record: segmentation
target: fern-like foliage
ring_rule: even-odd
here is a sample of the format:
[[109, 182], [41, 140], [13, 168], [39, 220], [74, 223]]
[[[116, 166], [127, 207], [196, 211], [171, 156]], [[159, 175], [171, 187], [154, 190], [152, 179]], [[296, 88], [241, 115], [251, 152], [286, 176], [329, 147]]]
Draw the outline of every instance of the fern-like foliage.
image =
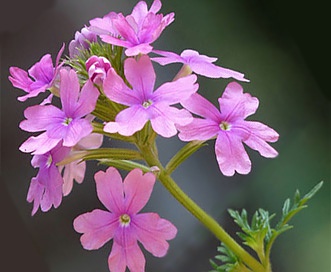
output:
[[[292, 200], [290, 198], [286, 199], [283, 205], [281, 218], [275, 227], [271, 227], [271, 220], [275, 217], [275, 213], [270, 215], [268, 211], [261, 209], [256, 211], [249, 222], [247, 211], [244, 209], [240, 212], [229, 209], [228, 211], [230, 215], [241, 229], [241, 231], [236, 234], [242, 239], [243, 244], [254, 250], [262, 265], [267, 269], [270, 265], [270, 250], [275, 240], [279, 235], [292, 228], [293, 226], [288, 224], [295, 214], [307, 207], [306, 202], [313, 197], [322, 186], [324, 182], [320, 182], [310, 191], [301, 198], [300, 191], [296, 191]], [[214, 269], [210, 272], [235, 272], [240, 271], [244, 272], [251, 271], [225, 244], [221, 243], [217, 250], [220, 254], [215, 256], [215, 260], [210, 260], [211, 265]], [[216, 260], [221, 262], [221, 264], [217, 264]]]

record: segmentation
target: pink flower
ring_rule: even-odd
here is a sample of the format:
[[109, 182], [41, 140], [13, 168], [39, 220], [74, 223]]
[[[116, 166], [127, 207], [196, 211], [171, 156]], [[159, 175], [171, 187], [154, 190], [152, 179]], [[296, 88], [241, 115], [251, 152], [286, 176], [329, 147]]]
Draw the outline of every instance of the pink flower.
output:
[[101, 34], [100, 37], [104, 42], [119, 46], [126, 48], [125, 54], [128, 56], [134, 56], [140, 54], [147, 54], [152, 51], [152, 47], [150, 44], [154, 42], [161, 34], [164, 29], [174, 20], [174, 13], [171, 13], [164, 16], [161, 14], [155, 14], [160, 10], [162, 5], [160, 0], [154, 0], [150, 9], [149, 10], [145, 1], [140, 1], [134, 8], [131, 14], [125, 17], [120, 12], [119, 14], [111, 13], [106, 16], [102, 19], [98, 18], [90, 21], [92, 31], [95, 30]]
[[155, 57], [150, 59], [162, 65], [166, 65], [172, 63], [182, 63], [192, 71], [197, 74], [212, 78], [229, 78], [231, 77], [240, 81], [250, 81], [244, 78], [244, 74], [225, 68], [213, 64], [218, 58], [209, 57], [204, 55], [200, 55], [197, 51], [193, 50], [185, 50], [179, 55], [172, 52], [169, 52], [157, 50], [153, 50], [153, 52], [164, 57]]
[[54, 67], [52, 62], [51, 55], [47, 54], [42, 57], [40, 61], [33, 65], [27, 72], [17, 67], [10, 67], [9, 71], [11, 75], [9, 78], [14, 87], [19, 88], [26, 92], [27, 94], [23, 96], [16, 98], [20, 101], [23, 102], [29, 98], [34, 97], [52, 87], [56, 78], [58, 71], [61, 66], [59, 62], [64, 49], [64, 44], [58, 54], [56, 59], [56, 63]]
[[44, 154], [50, 150], [63, 140], [63, 145], [67, 147], [72, 147], [77, 144], [80, 140], [90, 134], [93, 129], [89, 121], [82, 118], [94, 110], [99, 93], [97, 89], [91, 81], [87, 81], [81, 91], [77, 75], [74, 70], [61, 69], [60, 73], [61, 77], [60, 86], [60, 97], [62, 105], [62, 110], [52, 105], [38, 105], [27, 108], [23, 113], [27, 119], [20, 122], [20, 129], [31, 132], [46, 131], [36, 137], [32, 136], [19, 147], [22, 152], [33, 152], [33, 154]]
[[103, 81], [106, 76], [107, 72], [111, 67], [111, 64], [108, 59], [104, 58], [106, 57], [91, 56], [86, 62], [86, 68], [89, 77], [92, 82], [98, 85], [102, 85]]
[[220, 112], [214, 105], [198, 94], [194, 94], [187, 100], [181, 104], [193, 113], [205, 118], [206, 119], [195, 118], [193, 122], [185, 126], [179, 127], [179, 138], [184, 141], [199, 140], [207, 140], [216, 137], [215, 152], [221, 172], [228, 177], [234, 175], [235, 171], [241, 174], [246, 174], [250, 172], [251, 168], [251, 162], [246, 152], [242, 143], [244, 143], [253, 149], [258, 151], [261, 155], [268, 158], [272, 158], [278, 155], [277, 151], [266, 142], [276, 142], [279, 136], [277, 132], [262, 123], [253, 121], [245, 121], [244, 119], [250, 115], [254, 114], [258, 107], [258, 99], [247, 93], [244, 94], [241, 86], [235, 82], [231, 82], [226, 88], [221, 98], [219, 98]]
[[[63, 178], [64, 182], [63, 187], [63, 195], [65, 196], [69, 195], [73, 187], [74, 179], [78, 184], [82, 183], [85, 175], [86, 165], [86, 161], [75, 161], [65, 165], [58, 168], [61, 173], [63, 168]], [[69, 155], [81, 150], [95, 149], [101, 147], [103, 140], [103, 135], [95, 133], [91, 133], [91, 134], [80, 140], [71, 150]]]
[[40, 155], [34, 155], [31, 162], [32, 166], [40, 169], [36, 177], [32, 178], [28, 192], [27, 199], [28, 202], [34, 202], [33, 205], [32, 216], [36, 213], [39, 207], [40, 207], [43, 212], [49, 211], [51, 207], [57, 208], [60, 204], [62, 200], [62, 193], [63, 179], [59, 170], [55, 164], [59, 162], [64, 159], [66, 155], [70, 152], [70, 148], [64, 147], [59, 143], [56, 147], [44, 154]]
[[80, 215], [74, 221], [74, 228], [77, 232], [82, 233], [81, 240], [82, 246], [88, 250], [93, 250], [101, 248], [104, 244], [113, 239], [112, 249], [108, 259], [109, 271], [124, 272], [127, 266], [131, 272], [141, 272], [145, 271], [145, 258], [137, 242], [138, 240], [144, 247], [144, 248], [156, 257], [163, 257], [167, 252], [169, 245], [167, 241], [172, 239], [176, 236], [177, 230], [175, 226], [167, 220], [160, 218], [158, 214], [154, 213], [147, 213], [137, 214], [145, 206], [151, 195], [155, 181], [155, 177], [151, 172], [144, 175], [140, 169], [135, 169], [130, 172], [123, 182], [119, 173], [115, 168], [111, 167], [105, 172], [99, 171], [95, 176], [98, 197], [102, 203], [109, 211], [96, 209], [91, 212]]
[[94, 32], [90, 31], [87, 27], [83, 27], [80, 32], [76, 31], [75, 35], [75, 39], [73, 40], [69, 43], [69, 56], [72, 58], [80, 54], [80, 50], [87, 49], [90, 47], [90, 43], [98, 41], [97, 40], [97, 36]]
[[112, 133], [118, 133], [125, 136], [129, 136], [142, 129], [149, 119], [155, 132], [164, 137], [173, 137], [177, 132], [175, 124], [185, 125], [192, 121], [192, 115], [184, 109], [179, 109], [170, 106], [186, 99], [198, 89], [198, 84], [195, 84], [197, 77], [194, 75], [187, 76], [176, 81], [163, 84], [153, 93], [156, 76], [150, 59], [146, 54], [137, 61], [133, 58], [129, 58], [125, 61], [124, 68], [126, 78], [131, 85], [133, 89], [131, 89], [126, 85], [121, 77], [117, 75], [113, 69], [110, 69], [104, 82], [104, 92], [109, 99], [129, 107], [120, 112], [116, 117], [115, 122], [110, 122], [105, 125], [104, 131]]

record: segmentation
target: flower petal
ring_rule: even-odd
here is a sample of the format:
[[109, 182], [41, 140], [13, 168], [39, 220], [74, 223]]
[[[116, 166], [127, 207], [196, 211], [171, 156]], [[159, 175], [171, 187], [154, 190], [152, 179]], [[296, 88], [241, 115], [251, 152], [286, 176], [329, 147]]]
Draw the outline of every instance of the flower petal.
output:
[[198, 90], [199, 85], [196, 83], [197, 77], [196, 75], [191, 75], [184, 77], [172, 82], [167, 82], [162, 85], [154, 92], [152, 100], [156, 102], [166, 102], [170, 105], [181, 102], [182, 101], [187, 99]]
[[219, 98], [220, 109], [222, 114], [223, 119], [227, 121], [233, 122], [237, 120], [243, 120], [248, 116], [254, 114], [258, 108], [259, 102], [257, 98], [253, 97], [248, 93], [243, 93], [243, 89], [241, 85], [235, 82], [230, 82], [227, 86], [221, 98]]
[[98, 90], [90, 80], [88, 80], [84, 85], [80, 93], [79, 99], [72, 117], [73, 117], [77, 118], [82, 117], [92, 112], [95, 108], [97, 100], [99, 96], [99, 92]]
[[44, 154], [49, 151], [57, 145], [61, 140], [62, 139], [55, 139], [49, 138], [45, 132], [37, 136], [32, 136], [27, 139], [19, 148], [20, 151], [27, 153], [33, 152], [34, 155]]
[[67, 116], [73, 117], [73, 112], [76, 110], [77, 106], [77, 102], [79, 94], [80, 88], [79, 81], [76, 72], [72, 69], [69, 70], [65, 69], [61, 69], [60, 72], [60, 96], [63, 110]]
[[215, 151], [217, 159], [221, 172], [226, 176], [234, 176], [235, 171], [241, 174], [248, 174], [251, 169], [251, 162], [245, 150], [240, 138], [237, 135], [226, 132], [220, 132], [216, 140], [215, 147]]
[[104, 130], [104, 131], [112, 133], [118, 132], [120, 134], [126, 136], [130, 136], [134, 134], [135, 132], [140, 131], [148, 120], [149, 119], [147, 111], [141, 106], [139, 105], [137, 106], [133, 106], [129, 108], [123, 110], [116, 116], [115, 121], [117, 122], [110, 122], [105, 125]]
[[134, 226], [135, 226], [138, 239], [143, 245], [145, 249], [157, 257], [162, 257], [166, 255], [169, 245], [166, 240], [170, 240], [174, 238], [177, 233], [177, 229], [172, 223], [167, 220], [160, 218], [158, 214], [154, 213], [146, 213], [142, 214], [139, 214], [134, 217]]
[[147, 101], [152, 93], [154, 87], [156, 76], [150, 58], [146, 55], [142, 55], [137, 62], [134, 58], [127, 58], [124, 65], [125, 76], [131, 85], [134, 91], [138, 93], [142, 100], [143, 101]]
[[74, 181], [75, 179], [77, 183], [82, 183], [85, 175], [86, 166], [86, 162], [85, 161], [81, 162], [76, 161], [64, 166], [63, 177], [64, 182], [62, 190], [63, 191], [63, 195], [65, 196], [69, 195], [72, 190], [72, 189]]
[[246, 121], [245, 124], [246, 127], [250, 132], [249, 138], [245, 139], [244, 138], [244, 143], [254, 150], [258, 151], [262, 156], [269, 158], [273, 158], [277, 156], [279, 153], [266, 142], [275, 142], [279, 139], [279, 134], [275, 131], [269, 127], [259, 122]]
[[46, 130], [50, 127], [52, 127], [54, 123], [61, 123], [65, 118], [64, 114], [61, 110], [56, 107], [52, 105], [46, 105], [44, 106], [40, 105], [36, 105], [27, 108], [24, 112], [24, 115], [27, 120], [23, 120], [20, 124], [19, 127], [23, 130], [31, 132], [34, 132]]
[[63, 125], [66, 130], [66, 133], [63, 139], [63, 145], [65, 146], [72, 147], [76, 145], [81, 139], [89, 135], [93, 130], [93, 128], [89, 121], [85, 119], [76, 119], [72, 120], [68, 126], [67, 128]]
[[91, 250], [99, 249], [100, 248], [111, 239], [114, 237], [114, 234], [118, 226], [118, 216], [103, 210], [96, 209], [91, 212], [82, 214], [75, 218], [73, 225], [75, 230], [79, 233], [83, 233], [80, 240], [84, 249]]
[[139, 169], [134, 169], [127, 175], [124, 181], [125, 206], [126, 211], [131, 214], [135, 214], [139, 212], [147, 203], [151, 195], [155, 182], [155, 178], [154, 174], [150, 173], [143, 174], [143, 172]]
[[106, 208], [110, 211], [116, 214], [120, 214], [123, 210], [124, 195], [123, 190], [123, 185], [121, 176], [116, 168], [110, 167], [105, 171], [107, 172], [100, 171], [96, 173], [94, 177], [96, 182], [97, 194], [99, 199]]
[[180, 140], [184, 141], [201, 140], [208, 140], [217, 135], [220, 129], [218, 124], [211, 120], [194, 118], [194, 120], [190, 123], [188, 125], [182, 126], [177, 125], [176, 127], [180, 132], [178, 136]]
[[115, 102], [120, 103], [124, 105], [131, 106], [129, 105], [139, 104], [143, 102], [138, 93], [134, 92], [126, 85], [121, 77], [117, 75], [114, 69], [110, 69], [108, 72], [103, 84], [103, 88], [106, 95], [109, 99]]
[[111, 254], [109, 256], [108, 261], [109, 271], [124, 272], [127, 265], [129, 270], [133, 272], [145, 272], [145, 258], [142, 252], [137, 243], [135, 243], [128, 247], [124, 247], [115, 242], [114, 241], [112, 248]]
[[193, 93], [188, 99], [181, 101], [181, 105], [188, 110], [193, 113], [205, 118], [210, 119], [216, 122], [216, 123], [220, 123], [222, 119], [221, 120], [221, 115], [218, 109], [210, 102], [202, 96], [196, 93]]

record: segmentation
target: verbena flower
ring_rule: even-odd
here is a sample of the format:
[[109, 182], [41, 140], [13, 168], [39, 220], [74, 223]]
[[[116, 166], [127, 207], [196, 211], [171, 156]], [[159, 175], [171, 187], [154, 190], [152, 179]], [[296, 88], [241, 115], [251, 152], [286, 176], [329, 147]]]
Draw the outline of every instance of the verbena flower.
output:
[[197, 51], [188, 49], [183, 51], [179, 56], [176, 53], [164, 51], [157, 50], [153, 50], [153, 52], [164, 57], [156, 57], [150, 58], [161, 65], [166, 65], [172, 63], [182, 63], [186, 66], [183, 68], [187, 68], [197, 74], [211, 78], [231, 78], [231, 77], [240, 81], [250, 81], [246, 79], [242, 73], [225, 68], [213, 64], [217, 59], [217, 58], [205, 56], [206, 55], [200, 55]]
[[90, 31], [87, 27], [83, 27], [80, 32], [78, 31], [76, 31], [74, 40], [72, 40], [69, 44], [69, 54], [70, 58], [76, 57], [76, 56], [80, 54], [80, 51], [84, 49], [88, 49], [90, 45], [90, 43], [98, 41], [97, 40], [97, 36], [94, 32]]
[[92, 31], [96, 31], [104, 42], [119, 46], [126, 48], [125, 53], [128, 56], [135, 56], [139, 54], [147, 54], [151, 52], [153, 48], [150, 44], [154, 42], [161, 34], [164, 29], [174, 20], [174, 13], [171, 13], [164, 16], [156, 13], [161, 9], [162, 4], [160, 0], [154, 0], [149, 10], [145, 1], [140, 1], [134, 8], [131, 14], [125, 17], [122, 13], [117, 14], [112, 12], [107, 15], [102, 19], [98, 18], [90, 21]]
[[111, 68], [111, 64], [108, 59], [104, 58], [106, 57], [91, 56], [86, 62], [86, 68], [89, 77], [92, 82], [98, 85], [102, 85], [103, 81], [104, 80], [109, 69]]
[[179, 126], [179, 138], [184, 141], [199, 140], [207, 140], [216, 137], [215, 150], [216, 155], [219, 166], [222, 173], [227, 176], [233, 176], [235, 171], [241, 174], [246, 174], [250, 172], [251, 168], [251, 162], [244, 148], [243, 142], [251, 148], [258, 151], [262, 156], [270, 158], [277, 156], [277, 151], [266, 142], [274, 142], [278, 140], [279, 134], [269, 127], [259, 122], [251, 121], [245, 121], [245, 118], [255, 113], [259, 104], [258, 99], [247, 93], [243, 93], [243, 89], [238, 83], [232, 82], [226, 88], [222, 96], [219, 100], [220, 110], [207, 100], [198, 94], [194, 94], [188, 99], [180, 104], [193, 113], [202, 117], [205, 119], [196, 118], [189, 124], [185, 126]]
[[131, 272], [141, 272], [145, 271], [145, 258], [137, 242], [138, 241], [143, 245], [145, 249], [157, 257], [163, 257], [167, 252], [169, 245], [167, 241], [172, 239], [176, 236], [177, 230], [175, 226], [170, 222], [161, 218], [155, 213], [147, 213], [137, 214], [145, 206], [151, 195], [155, 181], [155, 176], [151, 173], [143, 174], [140, 169], [134, 169], [127, 175], [123, 182], [119, 173], [115, 168], [109, 167], [106, 172], [100, 171], [96, 173], [95, 178], [98, 198], [109, 211], [96, 209], [91, 212], [80, 215], [74, 221], [74, 228], [77, 232], [82, 233], [81, 240], [82, 246], [88, 250], [93, 250], [101, 248], [104, 244], [113, 239], [112, 249], [108, 259], [109, 271], [124, 272], [127, 266]]
[[197, 78], [194, 74], [177, 80], [177, 81], [165, 83], [153, 92], [156, 76], [150, 58], [146, 55], [140, 57], [138, 61], [133, 58], [126, 59], [124, 66], [124, 70], [126, 78], [131, 85], [132, 89], [128, 87], [120, 76], [119, 77], [112, 68], [108, 73], [103, 85], [105, 94], [109, 99], [129, 107], [120, 112], [116, 117], [115, 122], [109, 122], [104, 126], [104, 131], [112, 133], [118, 133], [125, 136], [129, 136], [142, 129], [146, 122], [150, 120], [151, 125], [155, 132], [164, 137], [172, 137], [178, 132], [174, 124], [186, 125], [192, 120], [191, 114], [184, 109], [179, 109], [171, 106], [187, 98], [192, 94], [197, 91], [198, 87], [196, 83]]
[[27, 108], [24, 112], [25, 119], [20, 124], [20, 128], [26, 131], [33, 132], [46, 131], [38, 136], [32, 136], [19, 147], [22, 152], [33, 152], [33, 154], [44, 154], [50, 150], [63, 140], [63, 145], [67, 147], [73, 147], [83, 138], [90, 134], [93, 129], [91, 124], [88, 120], [83, 118], [94, 110], [99, 93], [97, 89], [91, 81], [87, 81], [81, 91], [77, 75], [74, 70], [61, 69], [60, 73], [61, 77], [60, 86], [60, 97], [62, 105], [62, 110], [52, 105], [38, 105]]
[[59, 206], [62, 200], [62, 193], [63, 179], [61, 175], [60, 171], [56, 165], [59, 162], [64, 159], [66, 155], [70, 152], [70, 148], [64, 147], [59, 143], [51, 150], [41, 155], [34, 155], [31, 161], [32, 166], [35, 168], [39, 168], [39, 171], [36, 177], [32, 178], [28, 192], [27, 199], [28, 202], [33, 202], [32, 216], [36, 213], [39, 207], [44, 212], [49, 211], [53, 205], [55, 209]]
[[26, 101], [29, 98], [34, 97], [52, 87], [54, 83], [61, 65], [59, 62], [64, 49], [64, 44], [58, 53], [56, 60], [55, 66], [53, 66], [51, 55], [47, 54], [42, 57], [39, 62], [35, 63], [27, 72], [20, 68], [16, 67], [10, 67], [9, 71], [10, 71], [11, 76], [8, 77], [14, 87], [21, 89], [27, 93], [26, 95], [18, 97], [17, 99], [22, 102]]

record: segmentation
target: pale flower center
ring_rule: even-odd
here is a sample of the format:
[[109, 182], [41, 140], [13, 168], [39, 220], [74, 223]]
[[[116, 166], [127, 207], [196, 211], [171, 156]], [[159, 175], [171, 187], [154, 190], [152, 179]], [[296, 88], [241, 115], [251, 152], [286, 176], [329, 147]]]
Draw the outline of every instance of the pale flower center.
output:
[[150, 99], [144, 102], [142, 103], [144, 104], [142, 104], [144, 108], [147, 108], [153, 104], [153, 103]]
[[49, 155], [47, 159], [46, 165], [48, 169], [48, 166], [49, 168], [52, 163], [53, 159], [51, 155]]
[[63, 120], [63, 125], [68, 126], [71, 122], [73, 119], [69, 117], [66, 117], [64, 121]]
[[219, 126], [222, 130], [227, 131], [229, 131], [231, 128], [231, 124], [227, 123], [229, 122], [223, 121], [222, 121]]
[[127, 214], [122, 214], [119, 219], [121, 226], [124, 226], [125, 227], [129, 225], [131, 220], [130, 216]]

